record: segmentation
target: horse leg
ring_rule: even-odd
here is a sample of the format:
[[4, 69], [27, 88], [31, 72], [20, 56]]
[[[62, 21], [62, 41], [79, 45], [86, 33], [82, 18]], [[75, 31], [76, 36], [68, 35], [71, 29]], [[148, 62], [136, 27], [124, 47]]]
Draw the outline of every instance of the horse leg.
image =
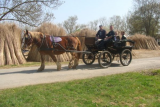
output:
[[76, 69], [77, 65], [78, 67], [80, 57], [80, 53], [77, 53], [74, 60], [74, 64], [73, 69]]
[[73, 68], [74, 65], [75, 53], [71, 53], [72, 57], [72, 58], [69, 63], [68, 67], [69, 69]]
[[57, 66], [57, 71], [60, 71], [61, 69], [61, 63], [58, 61], [57, 60], [55, 56], [55, 55], [52, 54], [50, 55], [52, 59], [56, 64]]
[[41, 54], [40, 53], [41, 59], [41, 65], [39, 69], [37, 70], [39, 71], [43, 71], [45, 67], [45, 56]]
[[[81, 53], [76, 53], [75, 56], [73, 69], [76, 69], [77, 65], [78, 67], [80, 57], [81, 55]], [[77, 45], [77, 51], [81, 51], [82, 50], [80, 41]]]

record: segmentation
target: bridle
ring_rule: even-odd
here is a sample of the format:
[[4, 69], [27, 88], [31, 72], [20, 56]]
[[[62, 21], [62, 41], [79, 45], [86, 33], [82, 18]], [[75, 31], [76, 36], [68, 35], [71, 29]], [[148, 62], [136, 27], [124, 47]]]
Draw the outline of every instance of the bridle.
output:
[[[25, 37], [25, 34], [22, 39], [22, 43], [24, 43], [24, 46], [22, 46], [22, 51], [25, 45], [26, 48], [30, 42], [31, 42], [32, 38], [30, 33], [28, 33], [28, 37]], [[28, 41], [27, 42], [26, 44], [26, 39], [27, 40], [30, 40]]]
[[[30, 33], [28, 31], [28, 35], [27, 33], [28, 37], [25, 37], [25, 34], [24, 37], [23, 36], [22, 40], [26, 40], [25, 41], [21, 43], [25, 43], [26, 48], [30, 42], [31, 43], [33, 39]], [[43, 35], [43, 39], [39, 48], [38, 48], [39, 50], [42, 46], [45, 39], [45, 35]], [[36, 45], [40, 42], [38, 40], [36, 44], [35, 42], [34, 45]], [[25, 42], [27, 40], [28, 40], [26, 44]]]

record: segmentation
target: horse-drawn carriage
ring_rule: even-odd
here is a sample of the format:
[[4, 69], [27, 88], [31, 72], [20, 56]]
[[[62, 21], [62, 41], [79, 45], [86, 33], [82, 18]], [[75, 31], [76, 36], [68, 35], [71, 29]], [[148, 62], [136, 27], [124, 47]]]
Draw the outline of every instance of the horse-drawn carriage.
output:
[[[114, 59], [115, 55], [116, 56], [120, 58], [120, 61], [123, 66], [127, 66], [131, 63], [132, 59], [132, 55], [131, 53], [134, 43], [134, 42], [130, 40], [114, 41], [110, 41], [106, 47], [106, 49], [104, 50], [99, 51], [99, 50], [96, 45], [95, 42], [95, 37], [85, 37], [85, 44], [87, 48], [87, 52], [83, 54], [82, 59], [83, 57], [83, 62], [87, 65], [92, 65], [90, 64], [94, 63], [94, 62], [97, 57], [99, 65], [104, 68], [109, 67]], [[126, 46], [126, 42], [129, 42], [130, 46]]]
[[56, 38], [49, 35], [44, 35], [43, 33], [39, 32], [29, 32], [27, 29], [24, 33], [24, 38], [23, 36], [24, 44], [23, 46], [31, 46], [32, 44], [36, 45], [41, 57], [41, 65], [38, 71], [40, 71], [44, 70], [45, 66], [45, 59], [44, 55], [49, 55], [57, 65], [57, 70], [61, 70], [61, 63], [56, 59], [55, 55], [59, 55], [64, 53], [67, 52], [71, 52], [72, 57], [69, 63], [68, 68], [71, 69], [69, 68], [75, 69], [78, 65], [78, 63], [81, 53], [83, 53], [83, 60], [86, 65], [91, 65], [95, 60], [97, 57], [100, 66], [105, 68], [111, 65], [112, 62], [115, 56], [119, 56], [120, 57], [120, 61], [122, 65], [126, 66], [130, 64], [132, 59], [132, 53], [131, 55], [132, 47], [134, 46], [125, 46], [126, 42], [129, 42], [134, 45], [134, 42], [133, 42], [129, 40], [115, 42], [113, 41], [109, 43], [106, 49], [102, 51], [98, 50], [97, 46], [95, 44], [95, 37], [85, 37], [85, 44], [87, 48], [87, 50], [85, 51], [81, 51], [81, 43], [78, 37], [72, 36], [65, 36], [57, 37], [61, 40], [56, 42]]

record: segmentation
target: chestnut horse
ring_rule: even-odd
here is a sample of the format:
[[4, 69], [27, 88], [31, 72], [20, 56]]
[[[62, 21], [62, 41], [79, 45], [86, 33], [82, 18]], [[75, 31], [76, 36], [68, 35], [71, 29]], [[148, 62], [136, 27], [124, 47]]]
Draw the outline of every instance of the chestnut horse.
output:
[[[32, 44], [36, 45], [38, 49], [41, 56], [41, 65], [39, 69], [37, 70], [39, 71], [43, 71], [45, 67], [45, 59], [44, 55], [49, 55], [53, 60], [56, 64], [57, 65], [57, 69], [58, 71], [61, 70], [61, 63], [56, 59], [55, 55], [59, 55], [65, 53], [65, 50], [70, 50], [81, 51], [81, 44], [80, 40], [76, 37], [70, 36], [64, 36], [60, 38], [63, 39], [59, 42], [54, 44], [53, 43], [51, 40], [50, 35], [44, 35], [43, 33], [39, 32], [30, 32], [27, 30], [25, 31], [24, 32], [24, 37], [25, 39], [24, 46], [32, 46]], [[76, 53], [73, 51], [72, 53], [71, 51], [72, 58], [69, 63], [68, 68], [71, 68], [76, 69], [77, 65], [78, 67], [78, 62], [80, 57], [80, 53]], [[59, 44], [61, 45], [58, 45]]]

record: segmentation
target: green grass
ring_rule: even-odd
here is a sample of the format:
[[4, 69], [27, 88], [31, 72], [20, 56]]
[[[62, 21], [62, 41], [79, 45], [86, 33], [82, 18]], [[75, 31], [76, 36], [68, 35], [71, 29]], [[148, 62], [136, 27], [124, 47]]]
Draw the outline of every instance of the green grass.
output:
[[0, 107], [97, 107], [95, 106], [104, 107], [128, 107], [132, 106], [137, 107], [160, 107], [160, 70], [152, 70], [154, 71], [150, 71], [138, 73], [139, 72], [120, 74], [114, 75], [82, 80], [76, 80], [68, 82], [48, 84], [29, 86], [18, 88], [2, 90], [0, 90]]

